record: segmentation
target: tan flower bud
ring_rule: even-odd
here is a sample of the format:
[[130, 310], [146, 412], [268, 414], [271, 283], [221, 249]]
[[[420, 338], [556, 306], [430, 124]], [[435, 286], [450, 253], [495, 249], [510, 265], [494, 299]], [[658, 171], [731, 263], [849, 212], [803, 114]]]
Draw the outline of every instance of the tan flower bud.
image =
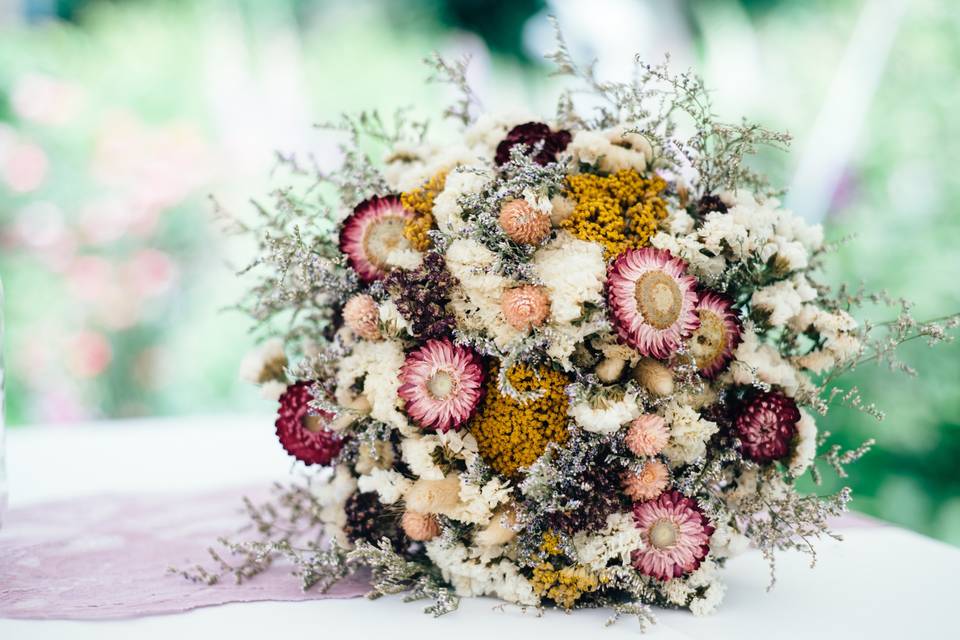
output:
[[672, 370], [657, 360], [650, 358], [644, 358], [638, 363], [633, 372], [635, 380], [644, 388], [652, 394], [656, 396], [667, 396], [672, 394], [674, 390], [674, 382]]
[[431, 480], [421, 479], [417, 481], [406, 495], [406, 504], [409, 509], [421, 513], [443, 513], [455, 507], [459, 500], [460, 483], [458, 476], [451, 474], [440, 480]]
[[595, 372], [600, 381], [606, 383], [611, 383], [616, 381], [621, 376], [626, 365], [626, 360], [619, 358], [606, 357], [595, 367]]

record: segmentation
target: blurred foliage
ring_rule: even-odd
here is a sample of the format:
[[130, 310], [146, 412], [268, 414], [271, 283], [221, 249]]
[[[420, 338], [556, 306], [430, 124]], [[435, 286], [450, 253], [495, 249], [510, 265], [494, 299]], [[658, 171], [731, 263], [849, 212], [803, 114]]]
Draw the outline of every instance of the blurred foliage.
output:
[[[239, 289], [226, 264], [244, 252], [226, 243], [212, 225], [204, 196], [212, 191], [231, 206], [264, 189], [271, 148], [308, 150], [333, 163], [336, 151], [309, 126], [346, 110], [432, 105], [442, 97], [442, 88], [423, 86], [424, 72], [418, 61], [432, 49], [474, 52], [494, 106], [549, 105], [548, 82], [528, 67], [528, 20], [543, 17], [545, 1], [491, 2], [469, 0], [337, 1], [172, 0], [163, 2], [27, 2], [31, 19], [55, 13], [76, 23], [41, 22], [4, 29], [0, 38], [0, 265], [7, 291], [10, 420], [14, 422], [233, 410], [270, 410], [236, 382], [235, 369], [248, 343], [242, 317], [218, 312]], [[950, 0], [914, 0], [903, 24], [828, 218], [829, 238], [857, 235], [832, 259], [834, 281], [861, 281], [917, 301], [918, 317], [935, 317], [959, 309], [960, 175], [954, 168], [960, 153], [960, 9]], [[792, 156], [764, 155], [759, 161], [778, 182], [787, 182], [828, 91], [836, 61], [846, 46], [862, 3], [821, 0], [688, 1], [671, 4], [691, 31], [694, 59], [716, 91], [718, 109], [793, 131], [799, 142]], [[914, 342], [904, 352], [922, 375], [912, 380], [864, 367], [842, 382], [859, 388], [888, 413], [883, 423], [839, 406], [820, 425], [851, 448], [870, 436], [879, 440], [875, 451], [851, 468], [856, 508], [960, 545], [960, 478], [954, 462], [960, 455], [960, 343], [935, 351]], [[752, 73], [732, 73], [732, 57], [747, 50], [757, 59]], [[887, 320], [892, 312], [875, 309], [870, 316]]]

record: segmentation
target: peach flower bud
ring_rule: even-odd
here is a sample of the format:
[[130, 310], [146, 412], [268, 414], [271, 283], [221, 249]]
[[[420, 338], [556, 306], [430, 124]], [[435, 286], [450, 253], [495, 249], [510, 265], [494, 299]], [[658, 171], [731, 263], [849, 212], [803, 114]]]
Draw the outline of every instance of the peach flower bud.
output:
[[412, 540], [424, 542], [429, 541], [437, 537], [440, 532], [440, 527], [436, 517], [432, 514], [426, 514], [408, 510], [404, 512], [401, 521], [401, 527], [406, 535]]
[[378, 340], [382, 337], [379, 328], [379, 312], [376, 302], [371, 296], [364, 294], [358, 294], [353, 296], [348, 300], [343, 309], [344, 322], [357, 336], [369, 340]]
[[549, 312], [549, 299], [541, 287], [530, 285], [523, 285], [504, 292], [501, 299], [501, 309], [508, 324], [519, 331], [526, 331], [533, 327], [541, 326], [546, 319]]
[[671, 395], [674, 390], [674, 382], [672, 370], [655, 359], [649, 358], [644, 358], [638, 364], [633, 373], [636, 380], [639, 384], [652, 394], [661, 397]]
[[659, 454], [666, 445], [669, 439], [669, 433], [665, 421], [661, 416], [654, 414], [647, 414], [637, 417], [630, 425], [624, 439], [625, 444], [631, 452], [638, 456], [651, 456]]
[[622, 475], [622, 484], [624, 493], [634, 501], [640, 501], [651, 500], [660, 496], [667, 487], [669, 476], [668, 468], [662, 463], [656, 460], [652, 460], [645, 463], [639, 472], [627, 471]]
[[434, 480], [420, 479], [413, 485], [405, 497], [407, 507], [411, 510], [421, 513], [443, 513], [458, 505], [460, 486], [459, 478], [455, 475], [450, 475], [440, 480]]
[[500, 225], [508, 236], [517, 243], [534, 245], [540, 243], [549, 235], [551, 228], [551, 220], [548, 214], [533, 207], [525, 199], [518, 199], [504, 203], [501, 208], [499, 218]]

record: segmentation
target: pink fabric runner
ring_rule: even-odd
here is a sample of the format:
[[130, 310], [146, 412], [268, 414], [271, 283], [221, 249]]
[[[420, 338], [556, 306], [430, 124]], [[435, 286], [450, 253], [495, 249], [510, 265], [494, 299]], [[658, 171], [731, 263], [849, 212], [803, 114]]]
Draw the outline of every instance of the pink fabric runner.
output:
[[230, 575], [216, 585], [195, 584], [179, 576], [167, 574], [168, 567], [188, 568], [198, 563], [210, 568], [212, 564], [205, 550], [223, 535], [229, 536], [247, 522], [240, 509], [240, 490], [193, 496], [108, 496], [44, 504], [12, 510], [6, 514], [0, 536], [0, 617], [42, 619], [110, 619], [182, 612], [196, 608], [233, 602], [284, 601], [354, 597], [367, 593], [368, 585], [361, 577], [343, 580], [325, 594], [315, 590], [303, 592], [289, 565], [276, 564], [260, 575], [237, 586]]
[[[247, 522], [239, 509], [241, 490], [189, 496], [108, 496], [37, 505], [8, 512], [0, 536], [0, 617], [40, 619], [110, 619], [173, 613], [232, 602], [290, 601], [361, 596], [369, 587], [360, 576], [342, 581], [325, 594], [315, 591], [301, 592], [298, 579], [290, 574], [290, 567], [278, 564], [262, 574], [237, 586], [229, 576], [214, 586], [196, 584], [166, 572], [171, 565], [184, 569], [198, 563], [210, 566], [206, 550], [218, 537], [231, 534]], [[853, 513], [834, 524], [839, 528], [872, 527], [881, 523]]]

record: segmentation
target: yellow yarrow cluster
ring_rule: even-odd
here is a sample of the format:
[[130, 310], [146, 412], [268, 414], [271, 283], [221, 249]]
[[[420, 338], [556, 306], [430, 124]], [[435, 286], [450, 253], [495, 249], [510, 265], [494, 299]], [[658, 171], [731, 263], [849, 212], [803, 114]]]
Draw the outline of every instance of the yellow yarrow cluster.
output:
[[541, 597], [547, 597], [554, 601], [557, 605], [569, 610], [583, 594], [596, 591], [604, 580], [582, 565], [576, 565], [557, 569], [549, 562], [544, 562], [534, 567], [531, 582], [536, 593]]
[[607, 258], [616, 256], [628, 249], [640, 248], [647, 245], [650, 239], [656, 232], [659, 222], [667, 217], [667, 206], [662, 194], [668, 184], [658, 176], [644, 177], [633, 170], [625, 169], [606, 176], [585, 173], [568, 176], [566, 196], [575, 202], [574, 212], [559, 225], [580, 239], [604, 244]]
[[540, 551], [548, 555], [559, 555], [563, 552], [560, 547], [560, 538], [552, 531], [546, 531], [542, 537], [542, 542], [540, 546]]
[[567, 424], [568, 399], [564, 389], [570, 381], [564, 374], [545, 367], [536, 370], [518, 363], [510, 368], [507, 377], [512, 386], [520, 392], [543, 391], [539, 398], [524, 403], [501, 393], [497, 385], [497, 367], [491, 367], [486, 385], [487, 397], [468, 427], [477, 441], [480, 455], [497, 472], [508, 477], [515, 476], [519, 470], [532, 464], [546, 449], [550, 442], [564, 443], [568, 437]]
[[441, 172], [431, 178], [421, 186], [411, 191], [400, 194], [401, 202], [404, 207], [417, 214], [405, 223], [404, 234], [414, 248], [419, 251], [425, 251], [430, 248], [431, 242], [428, 233], [433, 226], [433, 218], [432, 211], [435, 199], [445, 186], [446, 172]]

